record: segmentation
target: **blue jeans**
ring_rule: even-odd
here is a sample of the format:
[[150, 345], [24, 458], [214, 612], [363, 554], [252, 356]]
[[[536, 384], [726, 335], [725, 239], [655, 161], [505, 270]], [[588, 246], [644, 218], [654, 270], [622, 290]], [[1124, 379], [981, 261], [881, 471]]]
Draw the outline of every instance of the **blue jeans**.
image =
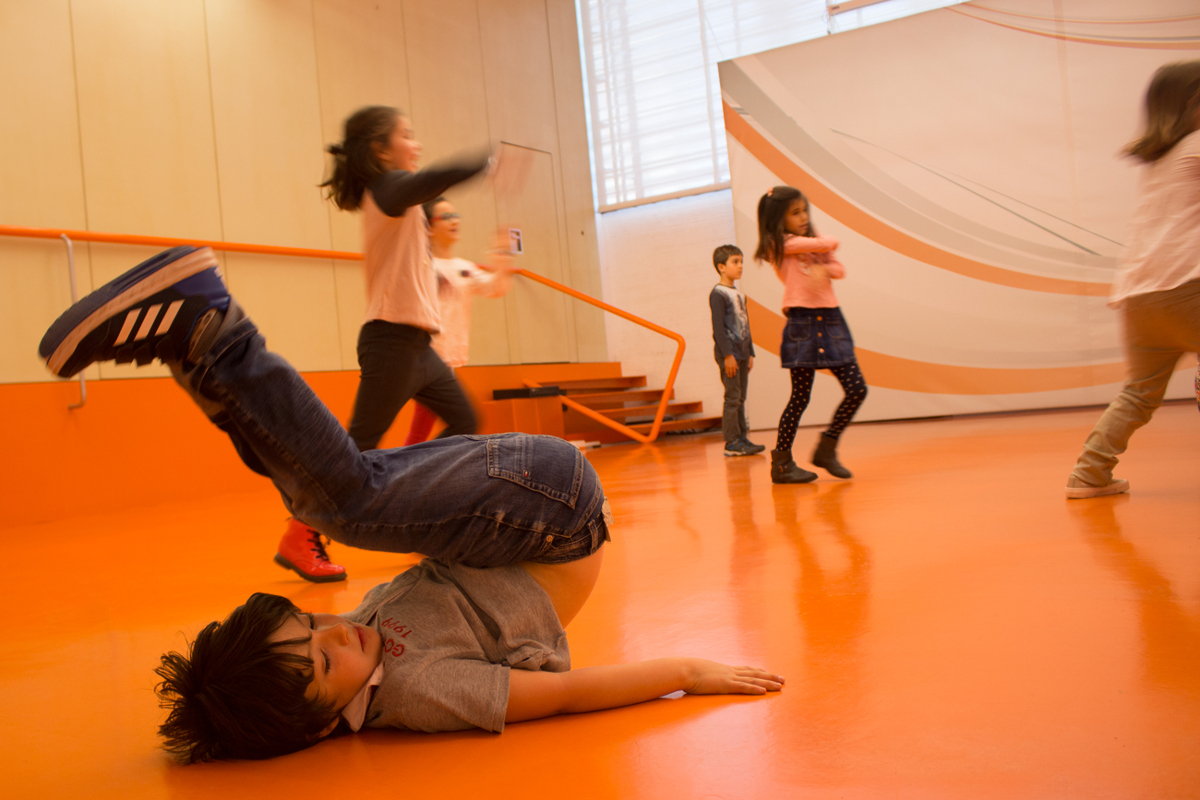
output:
[[597, 474], [578, 449], [559, 438], [512, 433], [493, 436], [455, 436], [398, 449], [360, 451], [344, 429], [288, 362], [268, 351], [254, 324], [231, 308], [229, 320], [200, 362], [185, 372], [175, 369], [176, 378], [217, 426], [227, 434], [249, 468], [272, 479], [291, 513], [335, 541], [363, 549], [421, 554], [478, 568], [520, 562], [562, 563], [586, 557], [608, 539], [607, 506]]

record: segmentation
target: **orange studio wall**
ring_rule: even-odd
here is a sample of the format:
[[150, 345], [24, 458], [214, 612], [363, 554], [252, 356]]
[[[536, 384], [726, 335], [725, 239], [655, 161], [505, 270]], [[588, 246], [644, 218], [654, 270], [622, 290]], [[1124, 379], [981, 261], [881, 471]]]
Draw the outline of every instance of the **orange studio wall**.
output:
[[[224, 434], [214, 427], [170, 378], [88, 381], [86, 403], [80, 408], [68, 408], [80, 398], [78, 381], [0, 385], [0, 412], [8, 422], [0, 433], [3, 473], [0, 488], [0, 528], [131, 507], [173, 502], [203, 494], [221, 494], [253, 491], [269, 486], [269, 481], [244, 467]], [[304, 377], [338, 416], [349, 414], [357, 381], [356, 373], [312, 373]]]
[[[247, 492], [269, 488], [270, 481], [244, 467], [225, 434], [212, 425], [171, 378], [87, 381], [87, 401], [81, 408], [69, 408], [81, 399], [78, 380], [0, 385], [0, 417], [8, 421], [0, 430], [0, 529], [76, 516], [172, 502], [199, 496]], [[492, 390], [521, 387], [527, 379], [541, 383], [620, 376], [621, 364], [613, 362], [463, 367], [456, 373], [476, 407], [482, 433], [517, 431], [562, 435], [562, 416], [547, 415], [546, 401], [535, 409], [512, 401], [492, 402]], [[350, 418], [359, 379], [357, 370], [301, 373], [312, 389], [343, 424]], [[411, 422], [412, 403], [402, 409], [381, 447], [401, 446]]]

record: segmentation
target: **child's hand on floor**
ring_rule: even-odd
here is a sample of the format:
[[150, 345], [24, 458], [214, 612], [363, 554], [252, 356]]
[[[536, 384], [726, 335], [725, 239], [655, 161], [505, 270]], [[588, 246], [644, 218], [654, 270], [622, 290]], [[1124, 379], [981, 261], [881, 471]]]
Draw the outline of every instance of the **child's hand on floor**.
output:
[[758, 668], [743, 666], [732, 666], [697, 658], [687, 658], [685, 666], [688, 671], [688, 678], [684, 691], [690, 694], [764, 694], [769, 691], [778, 691], [782, 689], [785, 678]]

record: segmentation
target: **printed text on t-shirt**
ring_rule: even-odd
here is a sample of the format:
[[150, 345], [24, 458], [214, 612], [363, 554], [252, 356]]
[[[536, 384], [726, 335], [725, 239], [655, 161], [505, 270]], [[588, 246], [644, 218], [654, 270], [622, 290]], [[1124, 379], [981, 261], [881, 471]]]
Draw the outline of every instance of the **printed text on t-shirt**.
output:
[[400, 639], [407, 638], [412, 631], [408, 626], [397, 623], [391, 617], [381, 623], [381, 628], [387, 630], [392, 630], [395, 634], [395, 638], [388, 638], [384, 640], [382, 648], [384, 653], [396, 657], [402, 656], [406, 649], [405, 645], [401, 642], [395, 640]]

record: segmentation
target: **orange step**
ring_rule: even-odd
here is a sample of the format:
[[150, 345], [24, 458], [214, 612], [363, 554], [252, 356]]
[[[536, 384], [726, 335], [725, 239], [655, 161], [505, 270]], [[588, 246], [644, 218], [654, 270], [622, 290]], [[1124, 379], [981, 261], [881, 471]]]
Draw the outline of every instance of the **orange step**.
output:
[[[602, 410], [598, 411], [604, 416], [619, 420], [634, 417], [652, 417], [656, 415], [659, 407], [657, 403], [652, 405], [632, 406], [621, 408]], [[666, 410], [666, 416], [672, 417], [687, 414], [694, 414], [703, 412], [703, 404], [701, 400], [676, 403], [669, 403]]]
[[[663, 390], [657, 389], [655, 390], [639, 390], [623, 392], [610, 392], [590, 394], [584, 394], [571, 396], [572, 400], [594, 409], [620, 407], [627, 401], [656, 402], [661, 401]], [[675, 395], [673, 389], [669, 398], [674, 399]]]
[[[663, 422], [660, 427], [660, 432], [694, 430], [699, 431], [720, 428], [722, 424], [722, 417], [698, 417], [668, 421]], [[639, 423], [628, 426], [640, 433], [648, 434], [653, 423]]]
[[556, 381], [551, 385], [556, 385], [568, 395], [587, 394], [599, 391], [618, 391], [647, 386], [646, 376], [642, 376], [628, 376], [579, 380]]

